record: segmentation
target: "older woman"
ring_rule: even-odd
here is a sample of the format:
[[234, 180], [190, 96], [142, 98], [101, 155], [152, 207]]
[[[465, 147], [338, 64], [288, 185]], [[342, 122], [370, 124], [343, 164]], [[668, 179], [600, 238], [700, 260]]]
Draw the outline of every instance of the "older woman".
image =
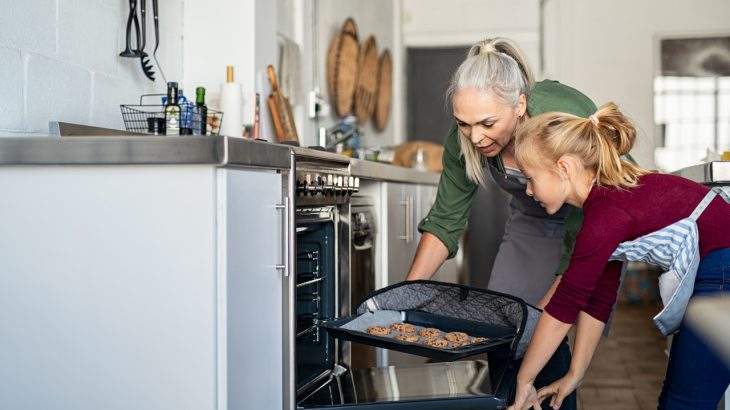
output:
[[[493, 183], [511, 195], [510, 214], [489, 281], [489, 289], [512, 294], [540, 307], [544, 306], [556, 282], [555, 274], [563, 271], [561, 260], [567, 262], [575, 236], [582, 219], [580, 212], [568, 205], [550, 215], [525, 193], [526, 178], [518, 169], [514, 156], [514, 136], [517, 126], [528, 117], [551, 111], [562, 111], [586, 118], [596, 110], [595, 104], [579, 91], [555, 81], [546, 80], [535, 83], [530, 69], [521, 51], [509, 40], [496, 38], [482, 41], [474, 45], [454, 75], [448, 94], [452, 103], [455, 126], [446, 138], [443, 162], [444, 168], [439, 184], [437, 198], [429, 213], [419, 225], [422, 236], [407, 279], [430, 279], [445, 260], [456, 253], [460, 235], [464, 231], [474, 196], [480, 184]], [[536, 386], [549, 384], [567, 373], [571, 357], [569, 347], [564, 342], [536, 380]], [[493, 369], [507, 366], [507, 357], [491, 354], [489, 359]], [[562, 404], [565, 409], [575, 409], [575, 395], [571, 395]], [[516, 370], [519, 364], [510, 364], [509, 368]]]

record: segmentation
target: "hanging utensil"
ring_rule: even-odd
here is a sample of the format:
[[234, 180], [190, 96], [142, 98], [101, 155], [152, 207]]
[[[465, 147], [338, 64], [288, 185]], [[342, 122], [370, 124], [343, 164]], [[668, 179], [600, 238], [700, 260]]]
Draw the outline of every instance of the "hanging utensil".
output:
[[155, 46], [152, 55], [155, 62], [165, 84], [167, 83], [166, 77], [158, 60], [156, 56], [157, 51], [159, 46], [159, 40], [160, 36], [159, 31], [159, 19], [158, 4], [158, 0], [152, 0], [153, 10], [153, 18], [155, 33]]
[[137, 17], [137, 0], [129, 0], [130, 11], [128, 16], [126, 28], [126, 48], [119, 55], [123, 57], [133, 58], [137, 58], [141, 56], [140, 50], [132, 48], [132, 25], [134, 25], [137, 42], [137, 47], [139, 48], [140, 42], [140, 26]]
[[141, 44], [139, 45], [140, 59], [140, 63], [143, 71], [146, 77], [152, 81], [156, 80], [154, 76], [155, 72], [152, 70], [153, 66], [150, 61], [149, 56], [144, 50], [146, 46], [146, 6], [147, 0], [141, 0]]

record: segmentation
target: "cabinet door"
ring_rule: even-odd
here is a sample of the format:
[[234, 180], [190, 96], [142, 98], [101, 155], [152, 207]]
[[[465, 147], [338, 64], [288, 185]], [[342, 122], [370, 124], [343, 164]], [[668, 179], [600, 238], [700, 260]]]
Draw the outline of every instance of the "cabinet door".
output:
[[148, 410], [171, 409], [216, 410], [217, 324], [215, 229], [215, 172], [207, 165], [134, 165], [116, 166], [48, 166], [0, 167], [0, 227], [0, 261], [0, 409]]
[[383, 183], [383, 189], [385, 189], [387, 222], [385, 229], [385, 245], [387, 253], [386, 272], [388, 285], [400, 282], [405, 279], [417, 246], [415, 235], [416, 228], [414, 223], [416, 200], [414, 187], [406, 184], [390, 183]]
[[283, 337], [283, 271], [275, 267], [284, 263], [283, 244], [285, 239], [284, 228], [286, 213], [277, 205], [282, 203], [282, 176], [274, 171], [242, 170], [219, 170], [219, 205], [219, 236], [219, 268], [227, 273], [219, 287], [227, 301], [223, 319], [227, 325], [226, 347], [220, 349], [227, 352], [227, 408], [234, 409], [254, 408], [261, 409], [281, 409], [283, 405], [283, 365], [282, 361]]

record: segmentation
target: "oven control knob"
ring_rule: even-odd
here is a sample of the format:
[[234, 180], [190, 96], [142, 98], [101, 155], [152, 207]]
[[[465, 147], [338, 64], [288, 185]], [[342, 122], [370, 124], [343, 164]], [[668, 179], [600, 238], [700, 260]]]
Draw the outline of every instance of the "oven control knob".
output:
[[321, 175], [317, 175], [315, 181], [314, 180], [315, 188], [315, 194], [323, 194], [324, 192], [324, 188], [325, 182]]
[[334, 176], [331, 174], [327, 174], [326, 179], [326, 181], [324, 185], [324, 193], [327, 194], [334, 194], [335, 189], [334, 184], [335, 184], [334, 180]]
[[339, 183], [338, 177], [335, 175], [333, 175], [333, 181], [332, 185], [331, 190], [332, 195], [338, 195], [339, 193], [339, 187], [338, 183]]
[[304, 178], [305, 188], [305, 192], [309, 193], [311, 195], [315, 194], [314, 193], [314, 187], [312, 183], [312, 178], [311, 174], [307, 173]]
[[359, 177], [355, 177], [354, 180], [354, 192], [359, 192], [360, 181]]
[[296, 190], [298, 194], [305, 194], [306, 192], [306, 180], [300, 176], [297, 177], [296, 182]]

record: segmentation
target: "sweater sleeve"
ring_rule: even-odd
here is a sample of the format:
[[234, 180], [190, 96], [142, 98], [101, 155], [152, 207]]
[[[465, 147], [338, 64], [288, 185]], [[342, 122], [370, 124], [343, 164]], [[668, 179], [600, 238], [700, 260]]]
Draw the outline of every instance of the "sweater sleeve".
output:
[[610, 315], [619, 285], [620, 264], [607, 260], [620, 243], [628, 238], [631, 225], [631, 217], [625, 212], [616, 208], [594, 206], [593, 209], [584, 209], [584, 219], [582, 227], [576, 239], [575, 247], [568, 267], [552, 298], [545, 309], [548, 313], [562, 322], [570, 324], [574, 323], [580, 311], [584, 311], [599, 320], [606, 322]]

